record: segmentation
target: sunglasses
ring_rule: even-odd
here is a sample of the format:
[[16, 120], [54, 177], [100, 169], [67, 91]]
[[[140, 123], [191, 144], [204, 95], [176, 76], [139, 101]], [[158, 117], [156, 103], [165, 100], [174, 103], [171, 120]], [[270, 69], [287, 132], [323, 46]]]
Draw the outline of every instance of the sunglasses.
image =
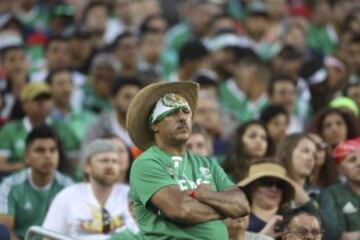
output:
[[286, 184], [281, 180], [273, 178], [262, 178], [258, 180], [259, 185], [265, 187], [271, 187], [275, 186], [276, 188], [281, 190], [286, 188]]

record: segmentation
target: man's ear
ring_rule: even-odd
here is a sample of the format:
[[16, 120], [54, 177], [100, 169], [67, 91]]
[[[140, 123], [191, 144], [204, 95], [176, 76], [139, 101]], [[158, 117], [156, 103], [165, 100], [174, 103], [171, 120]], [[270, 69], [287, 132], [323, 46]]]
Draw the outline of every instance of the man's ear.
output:
[[86, 159], [86, 162], [82, 164], [82, 168], [85, 174], [86, 173], [88, 176], [90, 172], [90, 163], [91, 165], [90, 160], [89, 158], [87, 161]]
[[151, 130], [155, 133], [157, 133], [159, 130], [158, 125], [157, 127], [157, 123], [156, 125], [155, 123], [151, 125]]

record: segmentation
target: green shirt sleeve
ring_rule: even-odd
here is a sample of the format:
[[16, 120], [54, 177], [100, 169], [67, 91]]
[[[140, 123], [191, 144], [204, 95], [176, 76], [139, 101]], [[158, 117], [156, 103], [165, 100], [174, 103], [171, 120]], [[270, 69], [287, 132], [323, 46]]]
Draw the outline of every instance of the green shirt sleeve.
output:
[[119, 233], [117, 233], [111, 236], [112, 237], [107, 240], [139, 240], [140, 238], [140, 236], [135, 234], [130, 231], [130, 230], [127, 229]]
[[1, 184], [0, 189], [0, 214], [15, 216], [16, 212], [14, 191], [13, 193], [11, 186], [12, 185], [9, 185], [7, 181], [5, 181]]
[[214, 168], [214, 180], [218, 191], [223, 191], [233, 186], [234, 186], [234, 184], [228, 177], [222, 168], [214, 161], [213, 160]]
[[153, 159], [138, 159], [133, 164], [130, 176], [130, 184], [133, 192], [139, 199], [145, 207], [152, 196], [162, 188], [166, 186], [173, 185], [177, 185], [175, 181], [171, 177], [168, 172], [164, 164], [162, 164], [159, 160]]
[[11, 156], [11, 138], [12, 140], [11, 134], [6, 126], [4, 126], [0, 131], [0, 156], [3, 157], [7, 157], [7, 158]]

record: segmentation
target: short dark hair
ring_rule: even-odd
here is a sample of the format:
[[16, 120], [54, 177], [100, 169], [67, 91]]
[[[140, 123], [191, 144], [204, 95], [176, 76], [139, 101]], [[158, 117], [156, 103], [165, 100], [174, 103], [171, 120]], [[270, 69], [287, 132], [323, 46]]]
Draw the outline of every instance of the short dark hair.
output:
[[156, 30], [154, 31], [162, 32], [158, 29], [151, 28], [151, 26], [149, 26], [149, 23], [153, 20], [158, 19], [162, 19], [166, 21], [166, 20], [163, 15], [159, 14], [154, 14], [146, 17], [144, 19], [140, 25], [139, 28], [140, 33], [142, 36], [145, 32]]
[[47, 51], [50, 45], [54, 42], [65, 42], [65, 44], [68, 40], [69, 39], [63, 36], [53, 36], [49, 38], [44, 47], [45, 51]]
[[297, 86], [296, 82], [290, 75], [284, 74], [274, 74], [270, 79], [268, 87], [268, 95], [271, 96], [274, 92], [275, 85], [279, 82], [288, 82], [294, 85], [295, 89]]
[[197, 40], [191, 40], [187, 42], [186, 42], [180, 47], [179, 52], [179, 66], [183, 66], [186, 63], [202, 59], [208, 56], [209, 55], [209, 51], [201, 41]]
[[112, 93], [111, 91], [112, 96], [116, 96], [117, 94], [123, 87], [128, 86], [135, 86], [139, 87], [140, 90], [143, 86], [140, 80], [136, 77], [128, 77], [120, 76], [114, 83], [112, 87]]
[[265, 107], [262, 111], [259, 118], [265, 125], [265, 126], [275, 117], [281, 114], [288, 116], [288, 113], [284, 106], [277, 104], [273, 104]]
[[53, 128], [46, 124], [42, 124], [33, 128], [27, 136], [25, 142], [26, 149], [35, 141], [39, 139], [53, 139], [56, 143], [58, 150], [59, 148], [59, 138], [56, 132]]
[[95, 1], [89, 1], [88, 6], [87, 4], [84, 10], [83, 15], [83, 16], [82, 20], [86, 20], [85, 19], [89, 13], [93, 8], [100, 7], [104, 7], [107, 11], [108, 9], [108, 5], [103, 1], [97, 0], [93, 0]]
[[63, 72], [67, 72], [71, 75], [72, 72], [70, 68], [59, 68], [61, 69], [52, 70], [49, 72], [45, 79], [45, 82], [50, 85], [51, 85], [54, 77], [59, 73]]
[[112, 43], [112, 47], [111, 47], [113, 50], [117, 48], [118, 46], [124, 39], [129, 38], [137, 38], [135, 39], [139, 38], [133, 33], [129, 31], [126, 31], [118, 35]]
[[301, 60], [303, 59], [303, 55], [298, 49], [294, 47], [289, 45], [285, 45], [279, 52], [276, 56], [287, 60]]

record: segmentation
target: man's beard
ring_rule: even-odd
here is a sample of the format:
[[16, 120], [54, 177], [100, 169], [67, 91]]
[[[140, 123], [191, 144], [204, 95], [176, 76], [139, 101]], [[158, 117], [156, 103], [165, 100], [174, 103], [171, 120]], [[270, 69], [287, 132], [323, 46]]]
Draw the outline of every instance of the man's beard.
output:
[[107, 176], [106, 175], [94, 174], [92, 177], [95, 181], [99, 183], [100, 185], [108, 187], [112, 185], [117, 181], [117, 179], [119, 178], [114, 175], [110, 178]]

